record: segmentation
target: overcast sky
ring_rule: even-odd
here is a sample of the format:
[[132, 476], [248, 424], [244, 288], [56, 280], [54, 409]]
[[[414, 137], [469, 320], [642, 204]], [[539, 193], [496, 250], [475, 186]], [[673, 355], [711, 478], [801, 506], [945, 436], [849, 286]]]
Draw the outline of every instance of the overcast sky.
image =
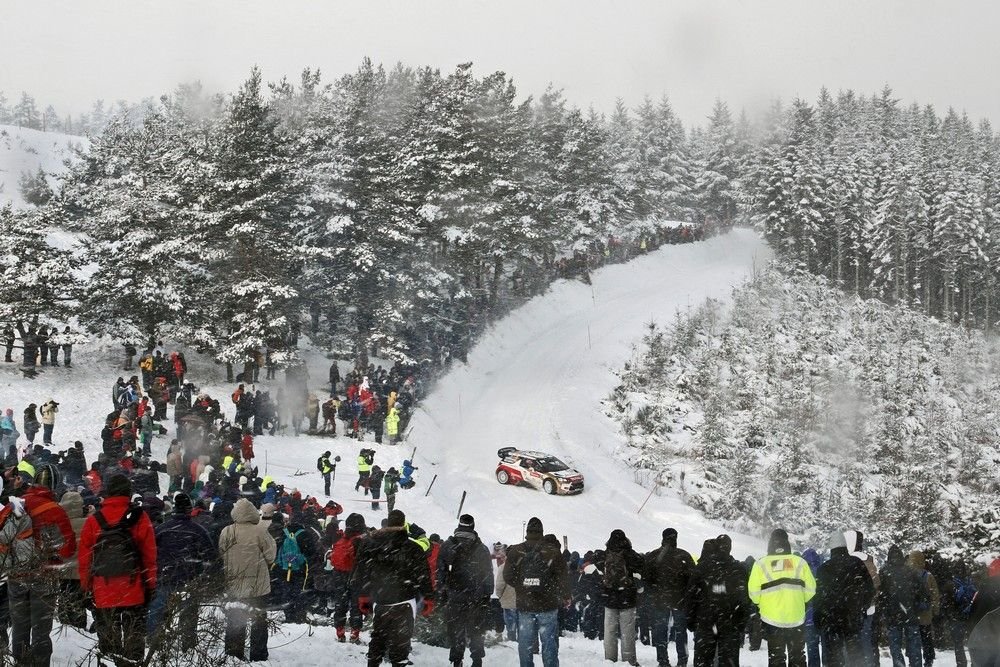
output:
[[257, 63], [267, 79], [294, 78], [306, 66], [320, 67], [328, 79], [354, 69], [364, 55], [388, 64], [430, 65], [447, 71], [460, 62], [472, 61], [481, 75], [499, 69], [512, 75], [522, 95], [539, 93], [552, 81], [575, 104], [609, 111], [618, 96], [630, 104], [667, 93], [685, 122], [701, 122], [718, 96], [737, 108], [760, 109], [772, 98], [814, 97], [821, 85], [872, 92], [889, 82], [901, 99], [965, 109], [973, 116], [1000, 120], [1000, 91], [995, 70], [1000, 63], [1000, 3], [990, 0], [616, 0], [493, 0], [304, 1], [136, 0], [4, 0], [0, 5], [0, 89], [12, 98], [24, 89], [63, 112], [85, 110], [95, 98], [136, 100], [170, 91], [178, 82], [199, 79], [212, 90], [232, 90]]

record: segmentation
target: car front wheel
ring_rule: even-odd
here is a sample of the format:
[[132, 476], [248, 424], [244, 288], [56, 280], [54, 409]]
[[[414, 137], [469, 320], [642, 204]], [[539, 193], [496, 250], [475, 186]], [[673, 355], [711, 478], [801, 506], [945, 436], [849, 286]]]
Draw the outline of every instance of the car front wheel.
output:
[[546, 479], [543, 483], [543, 490], [548, 494], [553, 496], [556, 492], [556, 486], [554, 482], [550, 479]]
[[509, 483], [510, 479], [509, 475], [505, 470], [500, 470], [496, 472], [496, 477], [498, 482], [505, 485]]

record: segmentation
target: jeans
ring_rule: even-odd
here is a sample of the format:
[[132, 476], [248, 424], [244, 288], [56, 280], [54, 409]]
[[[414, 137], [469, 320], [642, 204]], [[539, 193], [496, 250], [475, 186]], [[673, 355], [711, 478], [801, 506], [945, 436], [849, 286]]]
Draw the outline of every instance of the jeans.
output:
[[874, 615], [866, 615], [864, 619], [861, 631], [859, 637], [862, 655], [862, 660], [859, 664], [863, 667], [879, 667], [878, 652], [878, 647], [874, 645]]
[[52, 436], [54, 424], [43, 424], [43, 444], [52, 445]]
[[534, 667], [533, 654], [533, 646], [536, 635], [540, 637], [542, 661], [544, 667], [558, 667], [559, 663], [558, 652], [558, 611], [533, 612], [518, 610], [518, 650], [520, 662], [520, 667]]
[[619, 640], [621, 648], [621, 658], [624, 663], [636, 663], [636, 621], [637, 611], [635, 607], [624, 609], [605, 608], [604, 618], [604, 646], [605, 660], [614, 662], [618, 660], [619, 654]]
[[956, 667], [967, 667], [968, 663], [967, 659], [965, 646], [966, 638], [966, 629], [964, 621], [957, 619], [948, 620], [948, 627], [955, 653], [956, 659]]
[[924, 667], [931, 667], [935, 659], [935, 650], [934, 643], [933, 626], [929, 625], [919, 625], [919, 631], [923, 654], [923, 663]]
[[518, 620], [518, 611], [515, 609], [503, 609], [503, 618], [506, 631], [506, 640], [513, 641], [517, 640]]
[[910, 667], [922, 667], [922, 650], [919, 626], [915, 624], [906, 625], [888, 626], [888, 632], [889, 644], [893, 667], [906, 667], [907, 663], [903, 657], [904, 644], [906, 654]]
[[808, 624], [804, 626], [805, 630], [805, 640], [807, 661], [808, 667], [822, 667], [820, 648], [821, 638], [819, 630], [812, 624]]
[[668, 646], [670, 641], [674, 641], [676, 646], [678, 664], [686, 664], [688, 658], [687, 651], [687, 621], [685, 612], [678, 609], [653, 609], [653, 617], [652, 630], [653, 642], [657, 652], [657, 661], [659, 665], [669, 665]]
[[327, 472], [322, 474], [324, 482], [324, 494], [328, 497], [330, 496], [331, 482], [331, 473]]
[[12, 656], [17, 664], [27, 664], [48, 665], [52, 652], [52, 642], [50, 637], [55, 611], [57, 595], [48, 582], [21, 582], [9, 581], [8, 586], [8, 596], [11, 627]]

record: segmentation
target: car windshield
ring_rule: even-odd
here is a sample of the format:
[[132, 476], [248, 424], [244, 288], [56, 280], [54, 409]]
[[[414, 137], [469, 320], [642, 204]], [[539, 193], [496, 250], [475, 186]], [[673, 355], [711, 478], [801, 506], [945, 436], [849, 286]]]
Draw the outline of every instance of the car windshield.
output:
[[536, 460], [534, 468], [540, 472], [549, 473], [567, 470], [568, 466], [558, 459], [553, 457], [545, 458]]

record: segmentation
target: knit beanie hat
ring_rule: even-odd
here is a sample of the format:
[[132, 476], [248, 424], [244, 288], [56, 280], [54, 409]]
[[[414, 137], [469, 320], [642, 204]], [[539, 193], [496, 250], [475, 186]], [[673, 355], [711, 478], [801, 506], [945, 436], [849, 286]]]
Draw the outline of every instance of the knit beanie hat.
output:
[[536, 517], [532, 517], [528, 522], [526, 528], [526, 535], [530, 537], [541, 538], [544, 532], [541, 520]]
[[132, 494], [132, 486], [128, 477], [120, 474], [117, 474], [112, 476], [107, 485], [106, 490], [106, 497], [112, 497], [119, 496], [130, 497]]
[[174, 514], [183, 515], [187, 515], [191, 513], [192, 509], [192, 502], [190, 496], [183, 492], [177, 492], [173, 498], [173, 510]]
[[460, 531], [471, 531], [475, 530], [475, 522], [474, 517], [468, 514], [462, 514], [459, 520], [458, 529]]
[[271, 519], [276, 511], [276, 506], [271, 503], [266, 503], [261, 506], [261, 512], [262, 518], [267, 519]]

